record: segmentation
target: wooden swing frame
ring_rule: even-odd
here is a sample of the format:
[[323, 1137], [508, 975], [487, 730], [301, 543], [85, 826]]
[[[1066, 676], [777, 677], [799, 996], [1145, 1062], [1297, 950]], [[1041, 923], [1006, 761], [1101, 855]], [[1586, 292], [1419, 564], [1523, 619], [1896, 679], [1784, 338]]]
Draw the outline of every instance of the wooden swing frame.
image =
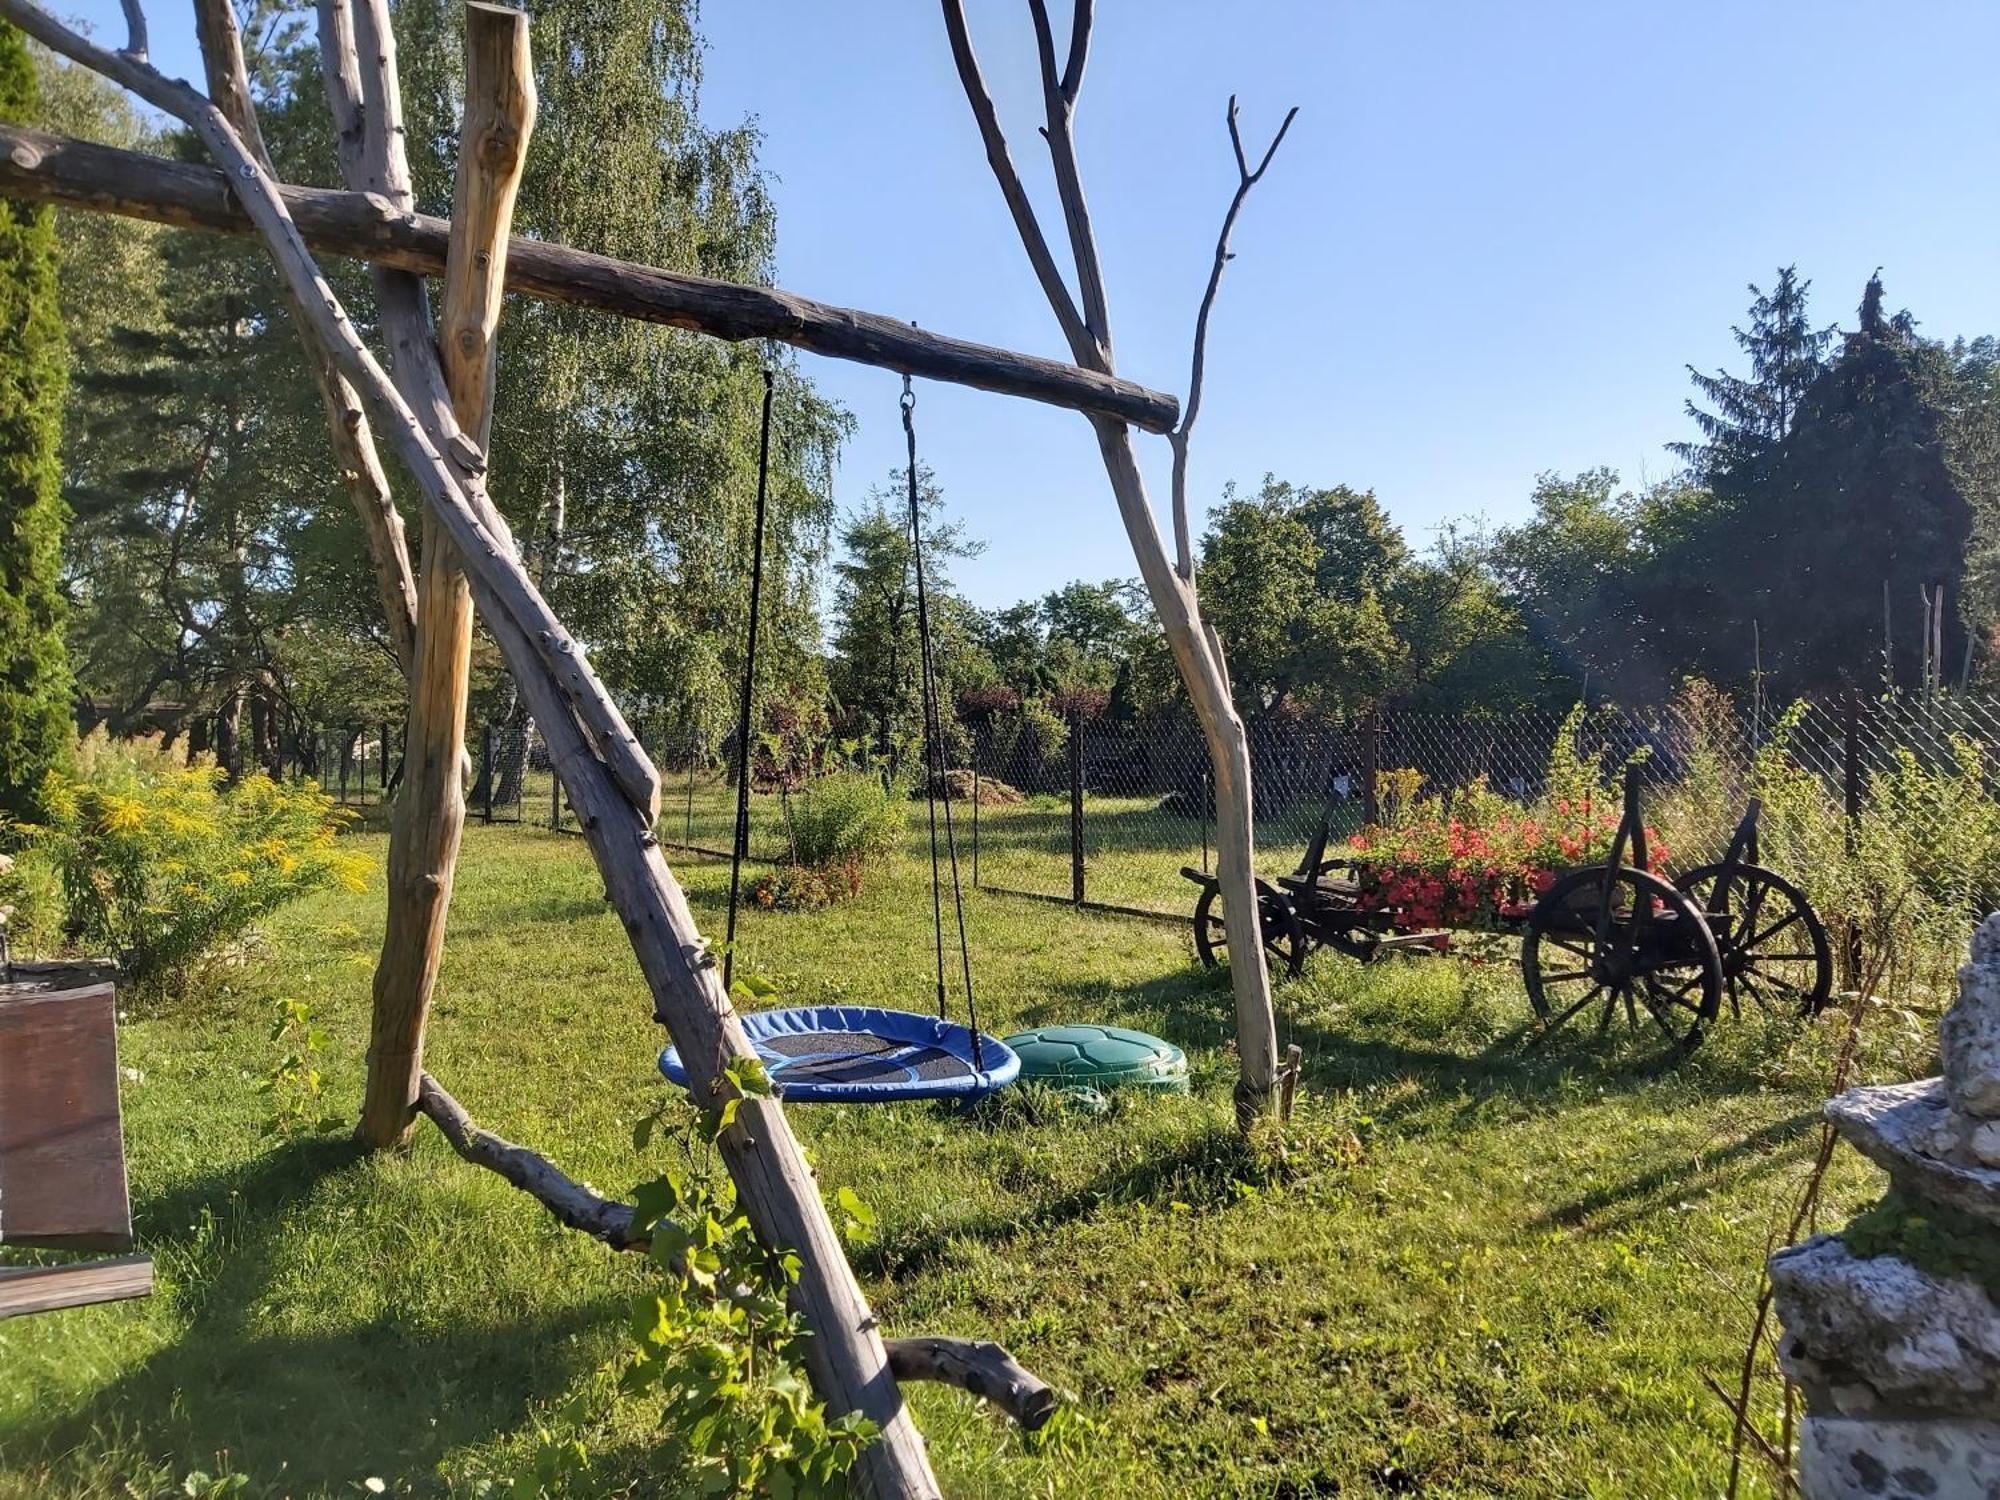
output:
[[[728, 1063], [754, 1056], [655, 835], [659, 777], [587, 660], [526, 571], [484, 484], [497, 325], [504, 289], [691, 329], [725, 339], [772, 338], [818, 353], [1069, 407], [1091, 419], [1143, 574], [1218, 760], [1224, 902], [1250, 903], [1249, 765], [1220, 647], [1197, 605], [1185, 488], [1187, 436], [1199, 404], [1207, 325], [1238, 212], [1285, 134], [1250, 168], [1231, 99], [1228, 124], [1240, 172], [1198, 318], [1189, 407], [1115, 376], [1102, 282], [1069, 134], [1091, 28], [1092, 0], [1078, 0], [1068, 61], [1058, 74], [1045, 4], [1031, 0], [1042, 64], [1049, 139], [1080, 284], [1081, 311], [1066, 291], [1009, 160], [955, 0], [943, 3], [954, 59], [1024, 246], [1077, 359], [1075, 366], [923, 333], [892, 319], [510, 238], [511, 214], [535, 107], [525, 15], [473, 0], [468, 4], [466, 106], [453, 217], [446, 223], [415, 213], [387, 0], [319, 0], [320, 44], [346, 193], [278, 184], [258, 130], [231, 0], [195, 0], [208, 94], [159, 73], [149, 62], [143, 0], [124, 0], [126, 46], [95, 45], [27, 0], [0, 0], [0, 17], [190, 127], [217, 167], [188, 166], [0, 125], [0, 195], [261, 237], [284, 282], [327, 409], [331, 439], [368, 538], [391, 634], [412, 688], [411, 764], [392, 835], [390, 929], [377, 982], [363, 1138], [382, 1145], [402, 1138], [417, 1113], [431, 1117], [459, 1153], [532, 1193], [566, 1223], [628, 1246], [631, 1213], [571, 1181], [542, 1156], [482, 1131], [421, 1066], [422, 1038], [463, 816], [463, 716], [472, 612], [475, 604], [536, 720], [671, 1038], [690, 1065], [695, 1099], [713, 1108], [729, 1096]], [[758, 1237], [800, 1256], [795, 1302], [809, 1328], [808, 1373], [832, 1411], [858, 1410], [881, 1428], [855, 1472], [862, 1491], [880, 1497], [940, 1493], [896, 1380], [938, 1378], [994, 1398], [1031, 1426], [1054, 1408], [1047, 1389], [990, 1343], [882, 1339], [777, 1100], [744, 1098], [717, 1144]], [[1254, 953], [1235, 976], [1244, 1118], [1272, 1107], [1277, 1081], [1268, 974]], [[312, 256], [315, 249], [367, 260], [393, 376], [367, 347]], [[1130, 424], [1171, 437], [1176, 558], [1166, 558], [1131, 448]], [[414, 574], [370, 421], [416, 480], [425, 500], [422, 578]], [[434, 329], [421, 276], [444, 273], [442, 327]]]

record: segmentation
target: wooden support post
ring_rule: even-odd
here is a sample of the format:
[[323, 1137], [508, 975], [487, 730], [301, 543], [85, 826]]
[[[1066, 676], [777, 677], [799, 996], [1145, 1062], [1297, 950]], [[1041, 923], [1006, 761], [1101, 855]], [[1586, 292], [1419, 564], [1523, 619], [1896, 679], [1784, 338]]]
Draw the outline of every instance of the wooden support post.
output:
[[1084, 845], [1083, 795], [1082, 714], [1073, 706], [1070, 716], [1068, 752], [1071, 878], [1073, 904], [1082, 906], [1086, 895]]
[[[357, 1138], [376, 1149], [404, 1141], [414, 1123], [428, 1012], [441, 960], [456, 863], [465, 817], [465, 734], [473, 618], [471, 593], [454, 546], [435, 513], [424, 515], [415, 670], [405, 736], [403, 784], [396, 802], [389, 863], [387, 924], [375, 976], [367, 1079]], [[438, 344], [454, 418], [482, 454], [487, 450], [496, 370], [495, 349], [511, 222], [537, 108], [526, 13], [476, 1], [466, 5], [465, 103]]]

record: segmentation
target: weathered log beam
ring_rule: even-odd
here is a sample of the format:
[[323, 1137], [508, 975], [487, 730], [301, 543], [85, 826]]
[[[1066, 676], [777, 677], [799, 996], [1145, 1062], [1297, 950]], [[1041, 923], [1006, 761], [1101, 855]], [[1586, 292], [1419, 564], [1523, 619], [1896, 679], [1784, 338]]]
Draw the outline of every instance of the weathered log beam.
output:
[[[455, 1152], [467, 1162], [493, 1172], [540, 1203], [565, 1227], [583, 1232], [616, 1250], [644, 1251], [648, 1241], [633, 1233], [634, 1211], [630, 1205], [605, 1198], [570, 1177], [546, 1157], [477, 1126], [460, 1103], [427, 1072], [419, 1080], [417, 1109], [437, 1125]], [[921, 1336], [885, 1339], [891, 1371], [899, 1381], [918, 1380], [948, 1384], [991, 1402], [1027, 1431], [1043, 1427], [1061, 1403], [1052, 1388], [1020, 1364], [1002, 1345], [988, 1341]]]
[[[823, 355], [1047, 403], [1163, 433], [1174, 428], [1180, 411], [1177, 398], [1110, 375], [1047, 359], [930, 333], [887, 316], [820, 303], [781, 290], [740, 285], [631, 263], [569, 247], [516, 237], [509, 246], [506, 289], [545, 300], [696, 331], [732, 342], [768, 338]], [[163, 224], [247, 235], [255, 230], [219, 171], [0, 123], [0, 196], [107, 212]], [[278, 192], [310, 248], [436, 277], [444, 272], [449, 235], [447, 220], [403, 211], [367, 194], [281, 184]]]

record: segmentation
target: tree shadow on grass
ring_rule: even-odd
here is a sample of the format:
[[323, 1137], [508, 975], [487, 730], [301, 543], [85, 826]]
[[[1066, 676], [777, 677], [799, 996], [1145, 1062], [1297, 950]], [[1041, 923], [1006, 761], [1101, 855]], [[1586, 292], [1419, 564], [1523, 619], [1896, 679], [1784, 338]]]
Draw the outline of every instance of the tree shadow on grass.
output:
[[999, 1246], [1022, 1236], [1040, 1235], [1109, 1208], [1141, 1203], [1161, 1210], [1175, 1204], [1188, 1211], [1202, 1211], [1236, 1201], [1238, 1184], [1260, 1179], [1266, 1164], [1228, 1121], [1219, 1118], [1174, 1141], [1168, 1148], [1118, 1162], [1077, 1188], [1042, 1199], [1017, 1212], [987, 1210], [945, 1222], [922, 1222], [893, 1229], [856, 1256], [856, 1268], [861, 1274], [895, 1280], [919, 1275], [950, 1263], [959, 1241]]
[[[1547, 1035], [1537, 1031], [1523, 994], [1517, 1021], [1494, 1011], [1492, 997], [1466, 992], [1424, 1004], [1387, 992], [1350, 1006], [1328, 1000], [1327, 990], [1342, 978], [1338, 969], [1315, 969], [1307, 982], [1281, 981], [1276, 996], [1279, 1048], [1297, 1044], [1303, 1053], [1302, 1090], [1361, 1094], [1373, 1122], [1410, 1138], [1490, 1126], [1497, 1118], [1528, 1118], [1614, 1096], [1668, 1087], [1684, 1097], [1675, 1108], [1689, 1108], [1762, 1090], [1771, 1053], [1784, 1042], [1782, 1028], [1747, 1036], [1721, 1020], [1703, 1047], [1684, 1057], [1645, 1037], [1633, 1042], [1621, 1022], [1607, 1038], [1577, 1023]], [[1219, 1061], [1236, 1034], [1226, 968], [1211, 971], [1189, 964], [1134, 987], [1063, 980], [1030, 1012], [1042, 1025], [1061, 1020], [1130, 1025], [1156, 1033], [1186, 1050], [1196, 1065]], [[1392, 963], [1435, 962], [1421, 959], [1391, 959]]]
[[[425, 1482], [448, 1452], [520, 1425], [531, 1402], [552, 1399], [595, 1362], [589, 1340], [572, 1337], [616, 1319], [615, 1298], [555, 1306], [531, 1318], [497, 1322], [486, 1305], [469, 1302], [447, 1321], [416, 1328], [391, 1316], [359, 1317], [347, 1326], [290, 1334], [260, 1308], [280, 1276], [298, 1277], [301, 1259], [286, 1227], [323, 1182], [355, 1166], [361, 1152], [349, 1141], [320, 1138], [289, 1142], [246, 1164], [136, 1205], [140, 1244], [158, 1257], [184, 1322], [173, 1341], [96, 1392], [81, 1406], [23, 1426], [7, 1440], [10, 1461], [59, 1471], [111, 1440], [184, 1471], [215, 1466], [218, 1456], [275, 1494], [347, 1493], [369, 1476]], [[322, 1268], [327, 1282], [367, 1283], [351, 1264]], [[413, 1235], [405, 1253], [424, 1253]]]
[[1775, 1171], [1786, 1163], [1785, 1149], [1811, 1138], [1821, 1118], [1818, 1110], [1808, 1108], [1691, 1157], [1660, 1164], [1619, 1183], [1595, 1189], [1550, 1210], [1536, 1222], [1545, 1227], [1585, 1228], [1598, 1232], [1620, 1228], [1667, 1206], [1692, 1203], [1714, 1192]]

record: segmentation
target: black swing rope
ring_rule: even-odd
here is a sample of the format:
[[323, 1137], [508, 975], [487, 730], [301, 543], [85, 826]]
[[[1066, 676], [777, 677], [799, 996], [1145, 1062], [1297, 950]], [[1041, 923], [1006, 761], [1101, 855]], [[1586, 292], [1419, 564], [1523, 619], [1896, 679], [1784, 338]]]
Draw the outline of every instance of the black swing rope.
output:
[[937, 1006], [940, 1020], [946, 1019], [947, 989], [938, 834], [939, 787], [943, 786], [945, 848], [949, 863], [961, 969], [966, 999], [973, 1068], [982, 1071], [981, 1041], [951, 806], [950, 784], [945, 778], [943, 735], [924, 563], [916, 435], [914, 423], [915, 397], [911, 375], [904, 374], [900, 404], [907, 445], [907, 491], [920, 649], [919, 654], [925, 731], [925, 774], [933, 895]]
[[[950, 871], [961, 971], [966, 996], [973, 1068], [983, 1070], [982, 1048], [948, 782], [944, 781], [943, 725], [928, 608], [914, 421], [915, 398], [911, 378], [904, 376], [901, 404], [908, 454], [908, 489], [913, 569], [916, 587], [925, 742], [924, 763], [932, 880], [938, 1018], [947, 1019], [947, 986], [942, 907], [942, 875], [938, 835], [938, 786], [944, 782], [944, 855]], [[737, 726], [737, 791], [723, 967], [725, 992], [732, 982], [743, 861], [747, 857], [751, 768], [751, 734], [760, 616], [775, 371], [765, 368], [747, 638]]]
[[737, 790], [723, 966], [723, 985], [726, 994], [732, 983], [742, 867], [747, 851], [749, 823], [749, 799], [752, 759], [750, 744], [758, 639], [775, 370], [767, 366], [763, 371], [763, 392], [746, 651], [738, 714]]

